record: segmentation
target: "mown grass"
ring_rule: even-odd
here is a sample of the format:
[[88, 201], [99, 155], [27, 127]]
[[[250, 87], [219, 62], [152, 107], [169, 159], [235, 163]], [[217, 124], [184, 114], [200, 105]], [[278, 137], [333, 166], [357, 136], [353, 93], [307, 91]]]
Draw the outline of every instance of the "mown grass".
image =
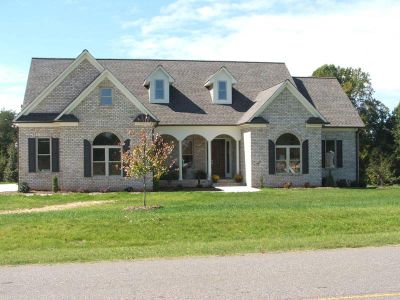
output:
[[160, 204], [164, 208], [150, 211], [123, 211], [129, 205], [141, 205], [141, 194], [113, 193], [92, 195], [78, 194], [43, 196], [6, 195], [0, 197], [0, 210], [34, 207], [78, 201], [103, 200], [115, 200], [113, 204], [53, 212], [12, 215], [0, 215], [0, 264], [47, 263], [73, 261], [85, 261], [197, 255], [223, 255], [240, 253], [345, 247], [357, 247], [373, 245], [400, 244], [400, 188], [386, 188], [382, 189], [265, 189], [258, 193], [182, 192], [170, 192], [150, 193], [150, 204]]

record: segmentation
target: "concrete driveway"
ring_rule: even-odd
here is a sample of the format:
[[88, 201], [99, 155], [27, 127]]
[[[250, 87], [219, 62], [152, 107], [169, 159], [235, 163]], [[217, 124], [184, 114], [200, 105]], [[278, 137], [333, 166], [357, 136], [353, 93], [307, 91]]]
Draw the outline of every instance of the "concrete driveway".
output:
[[14, 192], [18, 191], [18, 185], [16, 184], [0, 184], [0, 193], [3, 192]]
[[0, 267], [0, 299], [319, 299], [372, 299], [400, 299], [400, 247], [390, 247], [330, 250], [264, 254], [255, 254], [240, 256], [167, 259], [90, 263], [61, 264], [57, 265], [36, 265]]

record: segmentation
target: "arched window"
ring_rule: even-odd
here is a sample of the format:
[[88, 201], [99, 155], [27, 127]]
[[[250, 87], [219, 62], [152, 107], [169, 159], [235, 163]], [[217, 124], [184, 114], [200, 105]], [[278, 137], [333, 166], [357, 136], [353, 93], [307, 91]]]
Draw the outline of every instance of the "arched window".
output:
[[122, 176], [121, 159], [121, 154], [122, 148], [120, 145], [121, 143], [118, 137], [112, 133], [107, 132], [99, 134], [94, 140], [93, 143], [93, 176]]
[[298, 138], [292, 134], [287, 133], [282, 135], [277, 139], [276, 144], [276, 173], [283, 173], [298, 174], [300, 173], [301, 163], [300, 142]]

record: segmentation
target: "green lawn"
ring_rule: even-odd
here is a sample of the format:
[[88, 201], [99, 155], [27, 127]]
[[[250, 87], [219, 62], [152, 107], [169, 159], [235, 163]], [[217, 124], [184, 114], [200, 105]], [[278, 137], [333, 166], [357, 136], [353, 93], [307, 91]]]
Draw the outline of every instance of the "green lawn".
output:
[[0, 264], [43, 263], [74, 261], [85, 261], [197, 255], [220, 255], [240, 253], [345, 247], [358, 247], [371, 245], [400, 244], [400, 188], [379, 189], [265, 189], [258, 193], [178, 192], [150, 193], [149, 204], [162, 204], [162, 209], [150, 211], [122, 211], [127, 206], [141, 204], [141, 194], [113, 193], [92, 195], [84, 194], [73, 194], [49, 196], [0, 195], [0, 210], [34, 207], [77, 201], [102, 200], [116, 200], [113, 204], [53, 212], [12, 215], [0, 215]]

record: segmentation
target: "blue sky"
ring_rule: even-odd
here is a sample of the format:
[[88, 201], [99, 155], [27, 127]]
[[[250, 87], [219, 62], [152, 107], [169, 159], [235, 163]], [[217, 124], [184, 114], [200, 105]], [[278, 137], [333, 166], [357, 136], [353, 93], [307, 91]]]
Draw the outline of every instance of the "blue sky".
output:
[[84, 49], [88, 49], [96, 58], [155, 58], [278, 61], [284, 61], [293, 75], [308, 76], [319, 66], [325, 63], [332, 63], [344, 66], [360, 67], [370, 73], [376, 97], [392, 109], [400, 99], [400, 82], [398, 78], [400, 45], [400, 1], [336, 1], [332, 0], [302, 1], [293, 0], [267, 1], [256, 0], [240, 1], [213, 0], [197, 1], [190, 0], [158, 1], [137, 1], [115, 0], [111, 1], [75, 0], [41, 1], [2, 0], [0, 24], [0, 107], [18, 111], [22, 101], [31, 57], [76, 57]]

